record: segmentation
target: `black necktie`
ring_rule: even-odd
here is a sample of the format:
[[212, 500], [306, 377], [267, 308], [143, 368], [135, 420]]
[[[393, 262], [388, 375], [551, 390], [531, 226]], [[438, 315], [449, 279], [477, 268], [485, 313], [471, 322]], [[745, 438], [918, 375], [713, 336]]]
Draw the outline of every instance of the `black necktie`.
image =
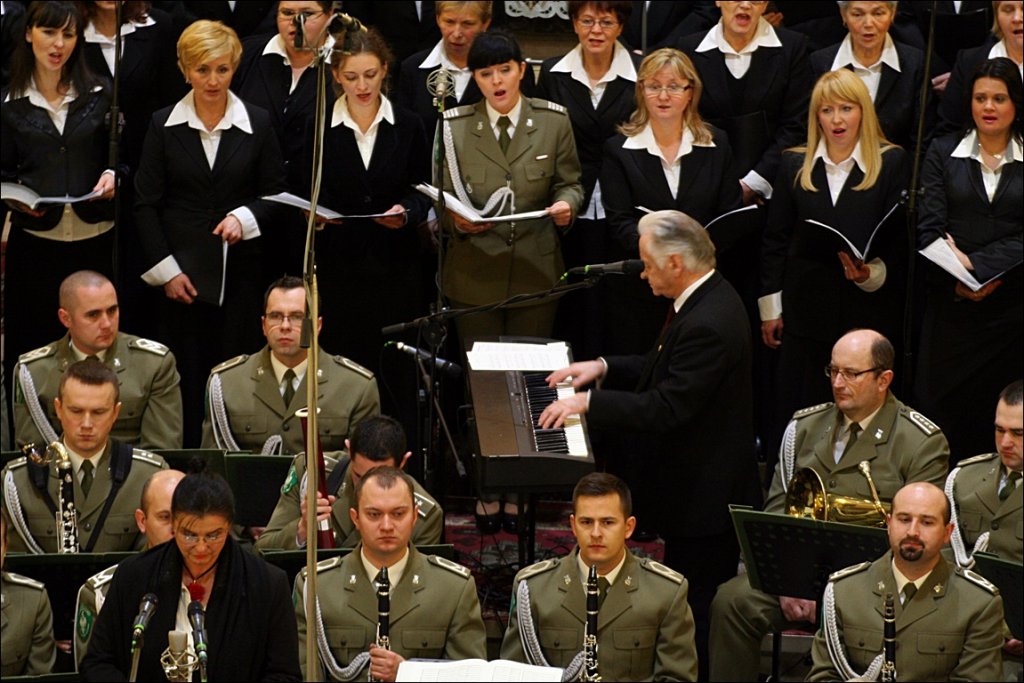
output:
[[1001, 501], [1005, 501], [1016, 488], [1016, 482], [1022, 478], [1022, 474], [1020, 472], [1010, 471], [1005, 479], [1001, 488], [998, 493], [998, 499]]
[[507, 153], [511, 140], [508, 130], [511, 124], [511, 119], [507, 116], [500, 116], [497, 122], [497, 125], [499, 129], [498, 142], [503, 154], [507, 154]]
[[84, 460], [81, 466], [82, 477], [81, 488], [86, 497], [88, 497], [94, 478], [94, 465], [90, 462], [92, 461]]
[[598, 598], [599, 610], [608, 595], [607, 594], [610, 584], [606, 577], [598, 577], [598, 590], [599, 594]]
[[906, 605], [912, 600], [918, 589], [916, 585], [912, 582], [908, 582], [904, 587], [902, 591], [903, 597], [904, 595], [903, 605]]
[[849, 427], [849, 436], [843, 451], [843, 457], [849, 452], [856, 442], [861, 428], [858, 422], [852, 422]]
[[286, 370], [283, 376], [284, 388], [283, 397], [285, 408], [289, 407], [295, 394], [295, 390], [293, 382], [296, 376], [294, 371], [290, 368]]

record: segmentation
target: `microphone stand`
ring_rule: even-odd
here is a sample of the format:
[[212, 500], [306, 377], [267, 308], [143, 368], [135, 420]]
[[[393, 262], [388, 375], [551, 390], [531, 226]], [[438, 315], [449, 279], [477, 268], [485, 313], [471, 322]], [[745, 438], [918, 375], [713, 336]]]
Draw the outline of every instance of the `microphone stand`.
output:
[[119, 138], [121, 130], [121, 115], [119, 106], [120, 92], [120, 69], [122, 45], [121, 31], [123, 16], [122, 2], [115, 2], [115, 26], [112, 94], [109, 112], [108, 159], [109, 167], [113, 170], [115, 187], [113, 196], [114, 210], [114, 228], [111, 266], [113, 275], [119, 287], [121, 286], [120, 253], [119, 241], [122, 233], [121, 220], [121, 202], [119, 160]]
[[128, 681], [133, 683], [137, 680], [138, 670], [141, 652], [141, 647], [133, 649], [131, 665]]
[[923, 80], [920, 91], [918, 119], [906, 218], [907, 230], [907, 280], [903, 324], [903, 376], [901, 386], [902, 395], [908, 400], [913, 400], [911, 393], [913, 387], [914, 373], [913, 329], [917, 251], [917, 232], [918, 220], [917, 209], [918, 197], [926, 190], [919, 187], [925, 121], [931, 83], [930, 74], [935, 35], [937, 8], [937, 2], [933, 0], [931, 9], [923, 72]]

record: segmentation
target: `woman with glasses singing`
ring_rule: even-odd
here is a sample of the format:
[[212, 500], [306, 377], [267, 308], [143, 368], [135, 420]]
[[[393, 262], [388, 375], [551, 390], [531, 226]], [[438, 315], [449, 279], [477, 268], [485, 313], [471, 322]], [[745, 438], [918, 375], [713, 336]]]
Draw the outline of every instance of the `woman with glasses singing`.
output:
[[[625, 124], [619, 126], [620, 134], [605, 142], [600, 184], [609, 229], [605, 260], [635, 259], [639, 257], [637, 223], [645, 210], [675, 209], [687, 214], [703, 225], [725, 212], [740, 206], [741, 194], [733, 172], [731, 149], [726, 134], [704, 122], [698, 108], [702, 93], [702, 81], [689, 58], [678, 50], [664, 47], [645, 58], [639, 68], [635, 90], [636, 109]], [[610, 353], [645, 353], [659, 334], [670, 304], [663, 298], [654, 296], [644, 280], [626, 277], [607, 282], [607, 310], [606, 351]]]
[[[821, 368], [829, 362], [834, 341], [852, 328], [871, 328], [891, 339], [900, 339], [905, 287], [906, 240], [899, 203], [908, 178], [907, 154], [884, 138], [866, 86], [852, 71], [842, 69], [825, 73], [815, 85], [808, 114], [808, 135], [806, 145], [785, 152], [769, 209], [762, 251], [762, 295], [758, 301], [762, 323], [762, 340], [767, 347], [780, 350], [780, 395], [775, 416], [781, 425], [798, 408], [830, 400], [829, 384], [821, 377]], [[861, 260], [845, 240], [849, 241], [867, 260]]]
[[[218, 475], [201, 472], [184, 477], [174, 490], [171, 507], [173, 539], [120, 563], [97, 621], [80, 671], [84, 680], [101, 681], [127, 680], [132, 660], [133, 625], [146, 595], [155, 596], [156, 605], [144, 634], [137, 680], [155, 681], [169, 679], [160, 657], [168, 648], [168, 631], [181, 631], [187, 634], [186, 652], [194, 657], [197, 651], [193, 627], [188, 615], [200, 605], [204, 616], [208, 680], [253, 680], [300, 681], [297, 628], [286, 572], [243, 550], [230, 535], [235, 510], [234, 495], [225, 480]], [[182, 680], [192, 680], [191, 672]]]

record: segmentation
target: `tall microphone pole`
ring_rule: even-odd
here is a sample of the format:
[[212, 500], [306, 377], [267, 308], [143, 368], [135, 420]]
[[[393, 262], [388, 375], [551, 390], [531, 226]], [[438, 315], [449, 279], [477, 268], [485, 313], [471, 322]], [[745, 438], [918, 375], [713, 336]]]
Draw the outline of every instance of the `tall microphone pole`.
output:
[[119, 241], [122, 233], [121, 216], [119, 156], [119, 140], [121, 129], [121, 117], [119, 105], [120, 77], [120, 68], [122, 45], [121, 27], [123, 18], [122, 13], [122, 2], [115, 2], [115, 28], [113, 70], [112, 76], [113, 82], [111, 104], [109, 111], [108, 162], [109, 166], [114, 172], [114, 229], [111, 266], [115, 281], [121, 286], [120, 255]]

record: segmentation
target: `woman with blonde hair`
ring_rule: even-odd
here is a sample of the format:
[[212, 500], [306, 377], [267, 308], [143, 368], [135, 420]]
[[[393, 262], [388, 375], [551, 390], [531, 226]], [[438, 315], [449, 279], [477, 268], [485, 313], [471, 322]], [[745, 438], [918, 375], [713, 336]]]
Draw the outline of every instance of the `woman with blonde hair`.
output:
[[[639, 258], [637, 224], [643, 212], [637, 206], [654, 211], [668, 209], [680, 210], [702, 224], [741, 204], [741, 193], [733, 172], [731, 149], [725, 134], [704, 122], [698, 110], [703, 84], [689, 57], [674, 48], [661, 48], [645, 58], [638, 69], [636, 87], [636, 108], [627, 122], [619, 127], [620, 134], [605, 142], [600, 182], [608, 229], [606, 261]], [[669, 303], [653, 295], [646, 283], [637, 278], [622, 278], [608, 283], [606, 353], [645, 353], [661, 330]]]
[[[896, 341], [902, 319], [906, 246], [899, 206], [908, 175], [907, 154], [883, 136], [867, 87], [852, 71], [842, 69], [825, 73], [815, 85], [808, 114], [808, 144], [786, 151], [773, 194], [762, 250], [762, 295], [758, 301], [762, 323], [762, 339], [769, 348], [781, 349], [780, 373], [783, 389], [777, 417], [781, 422], [799, 408], [831, 399], [829, 384], [820, 374], [829, 361], [832, 343], [852, 327], [870, 327]], [[858, 258], [846, 240], [867, 257], [866, 263]]]

